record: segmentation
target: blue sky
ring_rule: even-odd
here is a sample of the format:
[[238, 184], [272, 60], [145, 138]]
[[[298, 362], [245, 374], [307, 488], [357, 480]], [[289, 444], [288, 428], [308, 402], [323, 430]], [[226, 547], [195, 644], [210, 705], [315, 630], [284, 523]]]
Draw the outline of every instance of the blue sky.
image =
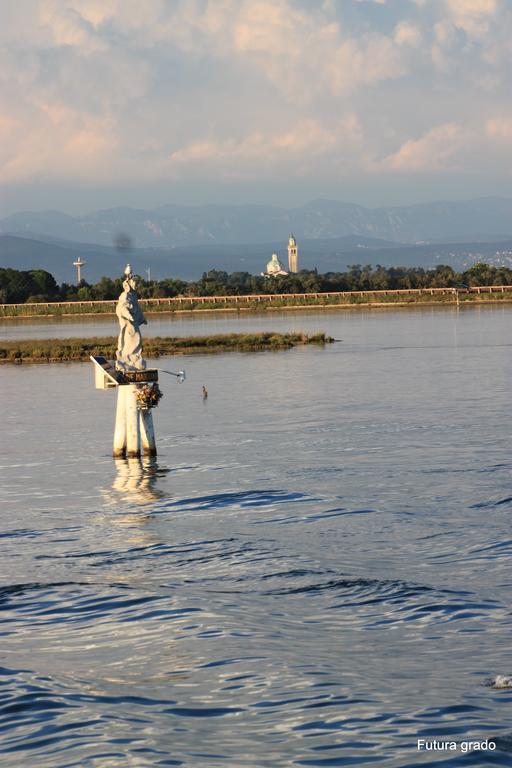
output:
[[495, 195], [510, 196], [512, 167], [512, 109], [510, 105], [512, 44], [512, 2], [503, 0], [183, 0], [20, 0], [0, 5], [0, 215], [23, 209], [59, 208], [70, 213], [126, 204], [145, 208], [167, 203], [270, 203], [291, 207], [316, 197], [330, 197], [372, 206]]

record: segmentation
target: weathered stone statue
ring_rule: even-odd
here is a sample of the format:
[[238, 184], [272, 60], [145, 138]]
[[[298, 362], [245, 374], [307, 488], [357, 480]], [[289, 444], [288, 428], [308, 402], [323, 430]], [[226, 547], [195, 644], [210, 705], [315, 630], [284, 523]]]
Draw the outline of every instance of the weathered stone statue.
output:
[[116, 354], [116, 369], [123, 371], [134, 371], [145, 370], [146, 363], [142, 356], [142, 339], [140, 331], [140, 326], [147, 323], [144, 315], [139, 305], [136, 290], [136, 282], [131, 271], [131, 266], [127, 265], [125, 272], [125, 279], [123, 283], [123, 292], [119, 297], [116, 309], [116, 313], [119, 320], [120, 329]]

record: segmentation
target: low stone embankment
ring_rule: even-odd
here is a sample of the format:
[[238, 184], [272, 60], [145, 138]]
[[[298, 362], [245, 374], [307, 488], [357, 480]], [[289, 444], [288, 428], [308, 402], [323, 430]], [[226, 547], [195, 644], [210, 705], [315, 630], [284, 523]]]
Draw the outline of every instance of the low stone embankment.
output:
[[[455, 304], [474, 302], [512, 302], [512, 286], [497, 285], [462, 288], [443, 287], [415, 289], [398, 289], [358, 291], [214, 296], [184, 296], [169, 298], [138, 299], [145, 313], [172, 313], [216, 311], [260, 311], [280, 309], [327, 308], [343, 308], [420, 305]], [[95, 314], [115, 314], [116, 300], [82, 300], [63, 302], [47, 302], [16, 304], [0, 304], [0, 318], [21, 317], [86, 315]]]

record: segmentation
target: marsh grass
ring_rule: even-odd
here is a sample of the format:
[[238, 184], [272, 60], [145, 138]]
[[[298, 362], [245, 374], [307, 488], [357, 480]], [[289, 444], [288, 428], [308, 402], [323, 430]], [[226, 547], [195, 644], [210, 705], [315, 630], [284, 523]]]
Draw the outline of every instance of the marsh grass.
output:
[[[301, 333], [282, 334], [271, 332], [247, 334], [226, 334], [207, 336], [181, 337], [151, 337], [144, 339], [144, 354], [148, 359], [171, 355], [233, 351], [251, 351], [287, 349], [297, 345], [330, 343], [335, 341], [324, 333], [319, 333], [312, 335]], [[111, 359], [115, 357], [117, 339], [113, 337], [93, 337], [85, 339], [76, 338], [15, 341], [0, 341], [0, 363], [49, 362], [88, 361], [90, 356], [104, 356]]]

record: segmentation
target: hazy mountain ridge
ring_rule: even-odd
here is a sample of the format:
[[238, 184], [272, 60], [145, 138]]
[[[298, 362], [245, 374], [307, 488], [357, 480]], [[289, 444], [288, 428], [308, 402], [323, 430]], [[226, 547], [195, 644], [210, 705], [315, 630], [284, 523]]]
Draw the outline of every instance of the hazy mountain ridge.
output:
[[[135, 271], [146, 278], [148, 268], [152, 278], [177, 277], [188, 280], [198, 279], [203, 272], [213, 269], [247, 272], [257, 274], [263, 270], [272, 252], [277, 251], [283, 264], [287, 265], [286, 240], [257, 244], [240, 244], [184, 246], [169, 249], [143, 248], [124, 251], [106, 246], [68, 242], [49, 238], [40, 241], [8, 235], [0, 235], [0, 266], [24, 270], [42, 268], [52, 273], [59, 282], [75, 282], [76, 273], [73, 263], [79, 256], [86, 262], [81, 274], [89, 282], [95, 282], [103, 276], [120, 276], [127, 261], [131, 262]], [[400, 244], [358, 236], [348, 236], [342, 238], [307, 240], [299, 241], [299, 267], [305, 269], [317, 268], [320, 273], [344, 271], [351, 264], [394, 266], [412, 266], [430, 268], [440, 264], [447, 264], [461, 271], [480, 260], [498, 266], [512, 266], [512, 238], [505, 242], [445, 244]]]
[[[0, 235], [0, 266], [21, 269], [43, 268], [52, 273], [60, 281], [73, 282], [77, 273], [72, 263], [79, 257], [86, 263], [82, 273], [86, 280], [94, 281], [105, 275], [112, 276], [121, 274], [127, 261], [131, 262], [137, 272], [145, 276], [149, 268], [154, 279], [172, 276], [190, 280], [199, 278], [203, 272], [212, 269], [221, 269], [229, 272], [244, 271], [257, 274], [263, 270], [272, 252], [277, 251], [285, 267], [287, 262], [286, 248], [287, 242], [279, 241], [257, 244], [241, 244], [182, 246], [170, 249], [144, 248], [121, 250], [108, 246], [72, 242], [44, 236], [38, 240], [9, 235]], [[301, 268], [314, 269], [318, 261], [321, 266], [332, 260], [332, 269], [337, 269], [341, 259], [356, 261], [363, 259], [365, 263], [376, 248], [397, 250], [396, 243], [350, 236], [331, 240], [302, 241], [305, 248], [301, 257]]]
[[491, 238], [512, 237], [512, 200], [503, 198], [483, 198], [464, 202], [437, 202], [408, 206], [369, 209], [355, 204], [326, 200], [316, 200], [299, 207], [290, 209], [261, 205], [228, 206], [224, 205], [190, 206], [166, 205], [150, 210], [121, 207], [97, 211], [81, 216], [69, 216], [58, 211], [20, 212], [0, 220], [0, 233], [33, 238], [44, 236], [78, 243], [111, 246], [120, 233], [128, 235], [137, 248], [172, 248], [194, 245], [285, 242], [291, 231], [300, 240], [331, 239], [353, 235], [384, 239], [398, 243], [416, 243], [420, 241], [448, 241], [457, 237], [470, 241], [484, 232]]

